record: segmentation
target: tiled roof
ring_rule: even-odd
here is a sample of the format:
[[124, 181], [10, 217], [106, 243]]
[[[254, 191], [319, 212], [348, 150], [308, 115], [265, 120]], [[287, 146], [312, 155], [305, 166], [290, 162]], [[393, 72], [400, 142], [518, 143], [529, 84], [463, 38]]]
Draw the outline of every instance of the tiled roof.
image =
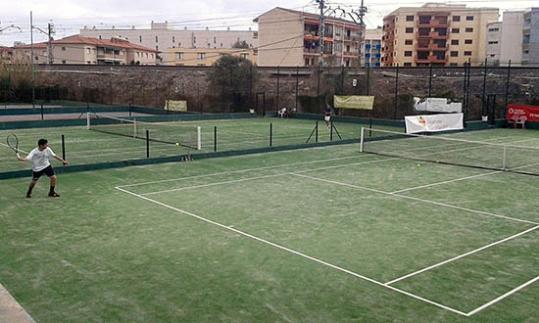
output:
[[[160, 51], [131, 43], [125, 40], [114, 38], [107, 40], [99, 39], [91, 37], [86, 37], [78, 35], [73, 35], [57, 40], [53, 40], [51, 44], [60, 45], [76, 44], [85, 45], [92, 45], [98, 47], [111, 47], [137, 50], [157, 53]], [[33, 45], [33, 49], [47, 48], [47, 42], [37, 43]], [[31, 45], [23, 45], [19, 46], [15, 46], [16, 49], [28, 49], [32, 47]]]

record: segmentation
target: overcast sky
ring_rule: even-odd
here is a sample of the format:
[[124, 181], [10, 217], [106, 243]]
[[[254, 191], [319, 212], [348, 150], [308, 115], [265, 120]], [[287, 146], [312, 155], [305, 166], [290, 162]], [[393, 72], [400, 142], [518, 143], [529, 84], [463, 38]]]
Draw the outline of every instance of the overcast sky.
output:
[[[56, 27], [55, 39], [78, 33], [83, 26], [109, 27], [114, 26], [118, 28], [135, 26], [139, 28], [149, 28], [150, 21], [169, 21], [172, 27], [182, 29], [186, 27], [193, 29], [209, 27], [211, 29], [224, 29], [229, 26], [233, 29], [246, 29], [250, 27], [256, 30], [256, 24], [252, 23], [252, 18], [276, 6], [313, 12], [317, 9], [315, 1], [303, 0], [175, 0], [143, 1], [140, 4], [135, 0], [0, 0], [0, 37], [0, 45], [12, 46], [14, 41], [30, 42], [29, 12], [33, 11], [34, 25], [46, 30], [48, 22], [53, 22]], [[383, 16], [401, 6], [420, 6], [424, 1], [412, 0], [365, 0], [365, 5], [370, 9], [366, 19], [369, 29], [381, 25]], [[472, 7], [497, 7], [503, 10], [523, 9], [539, 5], [539, 0], [511, 0], [507, 1], [497, 0], [478, 0], [454, 1], [449, 0], [444, 2], [464, 3]], [[339, 6], [348, 9], [357, 8], [362, 0], [327, 0], [328, 6], [335, 8]], [[34, 41], [37, 42], [46, 40], [46, 36], [35, 30]], [[22, 32], [15, 28], [5, 28], [12, 24], [22, 29]]]

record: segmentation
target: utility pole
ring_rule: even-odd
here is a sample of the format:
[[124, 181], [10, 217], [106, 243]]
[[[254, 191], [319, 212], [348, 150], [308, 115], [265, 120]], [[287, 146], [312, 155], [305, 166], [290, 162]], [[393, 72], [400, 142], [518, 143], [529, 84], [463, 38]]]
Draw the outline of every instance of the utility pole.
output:
[[32, 99], [32, 106], [34, 110], [35, 108], [35, 71], [34, 61], [33, 40], [33, 27], [34, 29], [33, 22], [33, 14], [31, 10], [30, 12], [30, 19], [31, 47], [31, 73]]
[[320, 37], [319, 46], [320, 58], [319, 65], [323, 65], [324, 44], [325, 24], [325, 11], [324, 13], [325, 5], [325, 0], [316, 0], [316, 1], [319, 5], [320, 12], [320, 16], [319, 37]]
[[54, 63], [53, 52], [52, 44], [53, 38], [54, 33], [55, 33], [54, 29], [54, 25], [52, 23], [48, 23], [48, 64], [51, 65]]

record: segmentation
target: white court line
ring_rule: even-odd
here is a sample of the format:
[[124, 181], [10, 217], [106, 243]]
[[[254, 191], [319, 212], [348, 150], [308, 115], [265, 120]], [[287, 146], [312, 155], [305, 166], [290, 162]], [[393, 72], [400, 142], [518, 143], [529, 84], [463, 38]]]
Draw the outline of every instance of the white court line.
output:
[[292, 174], [290, 173], [280, 173], [278, 174], [266, 175], [262, 176], [252, 177], [245, 178], [232, 180], [199, 185], [189, 186], [173, 189], [152, 192], [141, 194], [139, 195], [144, 196], [155, 195], [163, 193], [174, 192], [193, 189], [209, 187], [227, 184], [237, 183], [242, 182], [267, 178], [282, 176]]
[[426, 188], [441, 185], [455, 182], [462, 181], [475, 178], [501, 173], [503, 171], [494, 171], [492, 172], [491, 172], [480, 174], [473, 175], [454, 179], [440, 182], [423, 185], [409, 188], [391, 192], [390, 194], [397, 194], [414, 190]]
[[468, 252], [427, 267], [417, 271], [408, 274], [394, 279], [390, 281], [385, 283], [386, 285], [390, 285], [397, 282], [419, 274], [443, 265], [465, 257], [476, 253], [508, 241], [516, 238], [533, 231], [539, 229], [539, 225], [531, 228], [514, 235], [484, 246]]
[[536, 277], [521, 285], [512, 290], [481, 306], [473, 310], [466, 314], [466, 316], [471, 316], [488, 307], [502, 300], [507, 297], [524, 288], [539, 280], [539, 276]]
[[195, 218], [205, 222], [233, 232], [273, 247], [304, 258], [323, 265], [337, 270], [356, 277], [380, 286], [405, 295], [432, 305], [445, 310], [464, 316], [468, 316], [466, 313], [442, 304], [394, 287], [386, 285], [376, 280], [359, 274], [344, 268], [327, 262], [281, 245], [258, 237], [237, 229], [229, 225], [225, 225], [220, 223], [195, 214], [169, 205], [126, 190], [116, 186], [115, 189], [139, 198], [153, 203], [169, 209]]
[[489, 212], [471, 209], [466, 208], [444, 203], [407, 196], [405, 195], [395, 194], [366, 187], [330, 180], [325, 179], [296, 173], [292, 173], [292, 175], [297, 176], [308, 178], [313, 180], [325, 182], [342, 186], [350, 187], [351, 188], [375, 192], [400, 198], [408, 199], [424, 203], [436, 205], [460, 210], [487, 216], [501, 218], [514, 221], [536, 225], [539, 225], [539, 223], [531, 221], [497, 214]]
[[[185, 177], [153, 181], [138, 183], [118, 186], [121, 187], [130, 187], [147, 185], [156, 184], [175, 181], [179, 181], [187, 179], [206, 177], [238, 173], [267, 169], [277, 168], [287, 166], [292, 166], [308, 164], [319, 163], [334, 161], [350, 159], [357, 159], [359, 156], [347, 156], [349, 157], [344, 157], [327, 159], [306, 161], [306, 162], [289, 163], [276, 165], [266, 166], [251, 168], [229, 171], [218, 172], [209, 174], [189, 176]], [[283, 153], [282, 151], [278, 153]], [[386, 160], [385, 158], [381, 160]]]
[[[259, 176], [244, 178], [240, 179], [217, 182], [210, 183], [193, 186], [188, 186], [174, 189], [170, 189], [161, 191], [156, 191], [142, 194], [140, 194], [144, 196], [149, 195], [153, 195], [163, 193], [186, 190], [190, 189], [206, 187], [242, 182], [250, 180], [255, 180], [257, 179], [274, 177], [286, 175], [296, 175], [305, 172], [320, 170], [324, 170], [346, 166], [354, 165], [358, 165], [381, 162], [393, 159], [383, 159], [381, 160], [372, 160], [341, 165], [326, 166], [318, 168], [294, 172], [285, 172], [274, 174]], [[381, 191], [373, 190], [376, 192], [383, 192]], [[197, 177], [202, 177], [205, 175], [201, 175]], [[119, 186], [122, 187], [128, 187], [126, 186]]]

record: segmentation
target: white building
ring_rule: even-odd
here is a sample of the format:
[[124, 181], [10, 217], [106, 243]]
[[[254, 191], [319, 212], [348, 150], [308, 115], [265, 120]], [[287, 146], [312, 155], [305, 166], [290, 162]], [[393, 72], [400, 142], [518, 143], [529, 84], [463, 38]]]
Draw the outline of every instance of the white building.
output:
[[487, 52], [487, 64], [492, 65], [498, 65], [500, 62], [501, 49], [502, 27], [502, 22], [495, 22], [487, 24], [487, 44], [486, 48]]
[[80, 36], [93, 37], [100, 39], [123, 38], [135, 44], [154, 49], [158, 51], [164, 51], [169, 48], [210, 48], [214, 49], [223, 48], [231, 48], [238, 42], [244, 42], [251, 48], [258, 46], [257, 36], [257, 32], [250, 30], [245, 31], [223, 30], [190, 30], [184, 29], [182, 30], [169, 28], [168, 22], [160, 23], [155, 23], [152, 21], [150, 29], [137, 29], [134, 27], [126, 29], [119, 29], [114, 27], [110, 29], [100, 29], [95, 27], [89, 28], [85, 26], [80, 32]]
[[524, 11], [507, 11], [503, 13], [502, 31], [501, 40], [500, 64], [507, 65], [510, 60], [513, 65], [522, 65], [523, 42]]

